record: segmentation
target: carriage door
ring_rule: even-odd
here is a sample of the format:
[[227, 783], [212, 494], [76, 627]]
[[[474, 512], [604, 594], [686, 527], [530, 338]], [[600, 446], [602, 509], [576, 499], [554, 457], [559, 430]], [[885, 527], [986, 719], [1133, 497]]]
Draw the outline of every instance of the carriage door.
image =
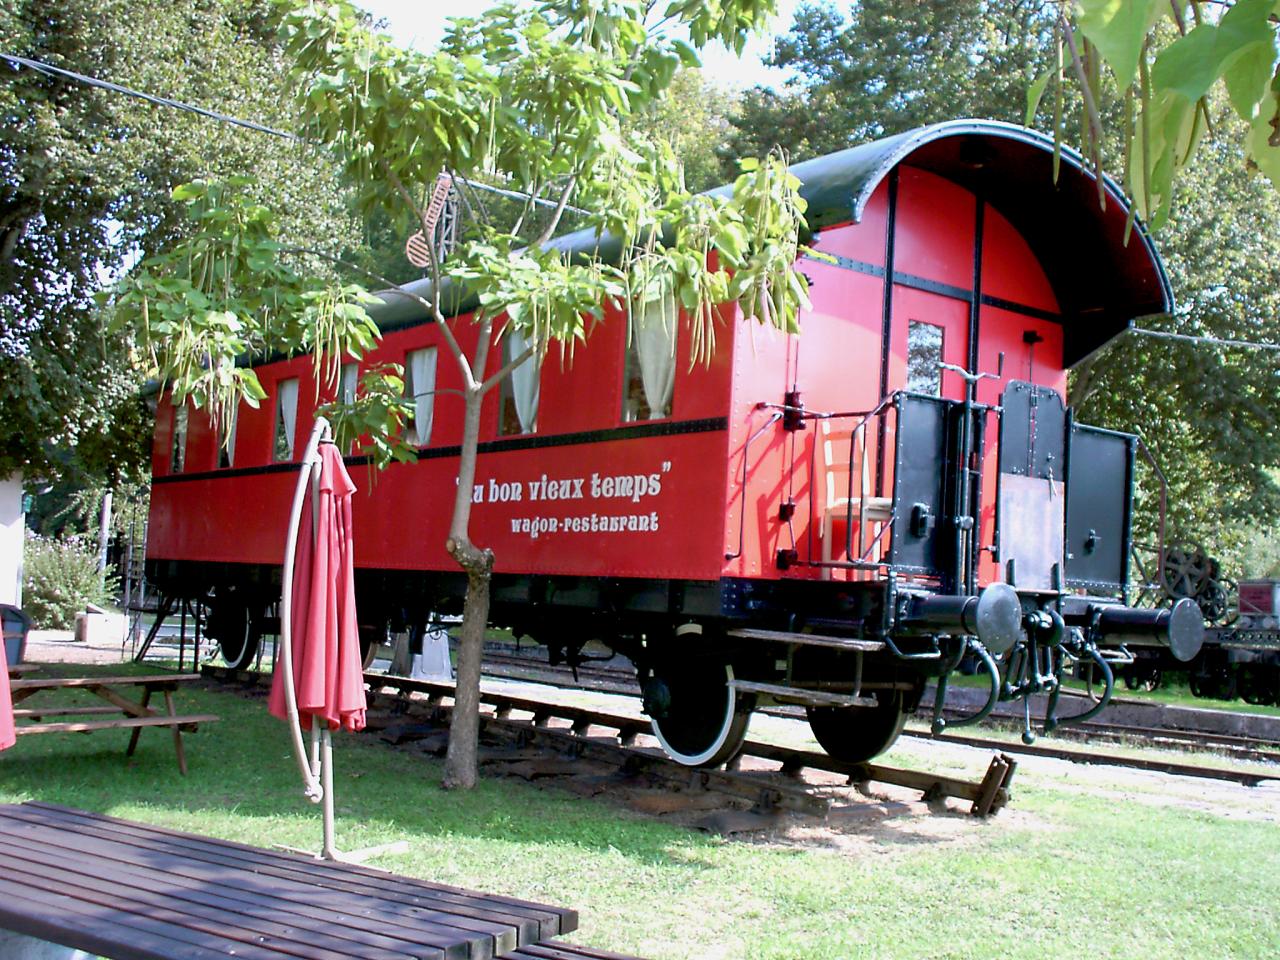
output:
[[955, 298], [898, 285], [894, 291], [887, 391], [904, 390], [955, 400], [964, 400], [965, 384], [960, 377], [939, 367], [941, 361], [967, 369], [969, 353], [969, 302]]
[[[905, 398], [898, 406], [900, 420], [886, 416], [883, 452], [877, 459], [884, 467], [880, 497], [898, 496], [889, 558], [899, 569], [953, 579], [956, 552], [941, 533], [947, 525], [937, 522], [952, 513], [956, 465], [954, 455], [956, 407], [933, 400]], [[904, 391], [924, 397], [956, 402], [964, 399], [966, 387], [963, 378], [939, 366], [944, 362], [964, 369], [968, 368], [970, 307], [967, 301], [898, 284], [894, 292], [887, 374], [887, 392]]]
[[[886, 395], [901, 390], [949, 400], [964, 400], [965, 382], [953, 372], [943, 370], [939, 365], [942, 361], [967, 369], [969, 348], [969, 305], [966, 301], [897, 284], [894, 291], [889, 348], [887, 354], [887, 384]], [[876, 496], [890, 497], [893, 493], [894, 447], [896, 426], [891, 418], [885, 418], [882, 432], [883, 439], [874, 461], [885, 466], [876, 480]], [[940, 463], [943, 455], [941, 450], [920, 456]]]

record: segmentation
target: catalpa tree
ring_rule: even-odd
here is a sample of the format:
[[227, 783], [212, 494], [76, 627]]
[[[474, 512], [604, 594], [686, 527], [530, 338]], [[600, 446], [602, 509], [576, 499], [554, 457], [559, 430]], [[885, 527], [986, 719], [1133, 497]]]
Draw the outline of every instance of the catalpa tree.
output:
[[[1055, 65], [1038, 77], [1029, 89], [1027, 119], [1029, 126], [1052, 84], [1051, 103], [1055, 136], [1062, 137], [1072, 119], [1064, 115], [1064, 87], [1073, 86], [1080, 91], [1079, 140], [1100, 175], [1108, 115], [1124, 151], [1122, 182], [1134, 201], [1133, 210], [1158, 229], [1169, 216], [1179, 177], [1191, 160], [1206, 130], [1214, 124], [1210, 95], [1215, 88], [1224, 89], [1232, 110], [1248, 128], [1243, 149], [1250, 162], [1280, 188], [1280, 0], [1062, 0], [1057, 20]], [[1122, 109], [1114, 112], [1105, 108], [1118, 100]]]
[[[495, 6], [479, 18], [454, 19], [438, 51], [425, 53], [397, 48], [346, 1], [279, 6], [281, 28], [304, 122], [300, 134], [329, 151], [357, 193], [361, 212], [390, 214], [406, 230], [424, 233], [429, 290], [421, 295], [397, 291], [437, 324], [463, 382], [464, 430], [447, 548], [468, 579], [458, 658], [456, 700], [444, 778], [445, 787], [470, 787], [475, 783], [481, 649], [494, 555], [468, 533], [482, 401], [512, 371], [558, 342], [570, 353], [613, 300], [635, 309], [658, 298], [673, 301], [692, 328], [696, 362], [711, 355], [719, 304], [738, 303], [745, 315], [791, 333], [807, 300], [805, 279], [793, 269], [805, 206], [781, 156], [745, 163], [730, 192], [689, 194], [673, 149], [634, 122], [666, 97], [679, 66], [695, 66], [702, 46], [716, 40], [738, 51], [775, 11], [775, 0], [560, 0]], [[287, 249], [276, 240], [273, 212], [243, 199], [242, 183], [184, 185], [176, 193], [190, 204], [194, 229], [186, 242], [141, 264], [116, 297], [116, 322], [135, 334], [138, 355], [181, 403], [189, 400], [223, 419], [238, 402], [255, 404], [265, 396], [250, 367], [235, 364], [245, 354], [313, 355], [318, 377], [333, 387], [342, 360], [362, 357], [380, 335], [367, 311], [373, 289], [393, 287], [391, 280], [341, 262], [330, 251]], [[414, 456], [399, 434], [406, 412], [401, 369], [386, 365], [366, 372], [354, 403], [330, 408], [341, 444], [361, 434], [379, 465]], [[446, 260], [435, 245], [425, 198], [442, 172], [460, 193], [462, 233]], [[550, 242], [571, 212], [576, 228], [593, 230], [602, 241], [593, 253], [571, 255]], [[488, 377], [488, 353], [503, 336], [524, 346]], [[524, 200], [501, 205], [486, 202], [479, 185], [498, 185]], [[461, 287], [479, 304], [473, 314], [451, 317], [450, 303]], [[475, 338], [458, 336], [463, 322], [478, 326]]]

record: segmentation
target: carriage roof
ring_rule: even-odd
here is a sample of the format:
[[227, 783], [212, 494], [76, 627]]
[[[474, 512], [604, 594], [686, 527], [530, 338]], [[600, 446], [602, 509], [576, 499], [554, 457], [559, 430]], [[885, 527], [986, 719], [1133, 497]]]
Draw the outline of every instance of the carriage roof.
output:
[[[1043, 267], [1056, 295], [1064, 328], [1064, 362], [1072, 366], [1127, 329], [1137, 317], [1171, 312], [1173, 295], [1164, 267], [1143, 224], [1135, 219], [1126, 244], [1129, 205], [1116, 182], [1104, 176], [1101, 202], [1096, 181], [1077, 152], [1062, 146], [1058, 181], [1053, 179], [1053, 138], [1020, 126], [989, 120], [956, 120], [918, 128], [793, 165], [791, 170], [801, 181], [811, 230], [860, 219], [874, 191], [896, 167], [904, 163], [949, 179], [988, 201], [1024, 238]], [[425, 322], [415, 301], [386, 292], [371, 311], [384, 332]], [[571, 252], [595, 250], [616, 255], [617, 240], [599, 242], [590, 228], [562, 236], [552, 244]], [[447, 317], [475, 309], [475, 299], [460, 291], [444, 298]], [[406, 283], [402, 289], [424, 296], [430, 289], [429, 279]]]

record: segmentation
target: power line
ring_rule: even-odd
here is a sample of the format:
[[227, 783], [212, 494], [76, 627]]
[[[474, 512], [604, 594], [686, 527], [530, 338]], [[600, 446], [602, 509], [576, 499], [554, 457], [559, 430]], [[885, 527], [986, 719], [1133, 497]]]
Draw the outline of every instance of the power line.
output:
[[1233, 339], [1208, 337], [1153, 330], [1131, 326], [1130, 331], [1135, 334], [1201, 345], [1220, 346], [1269, 351], [1280, 351], [1280, 344], [1265, 343]]
[[138, 91], [109, 81], [105, 81], [29, 58], [0, 52], [0, 58], [18, 66], [23, 66], [48, 75], [65, 77], [87, 85], [133, 97], [153, 104], [190, 112], [217, 121], [296, 141], [302, 139], [296, 135], [253, 122], [233, 117], [183, 102]]
[[[49, 75], [65, 77], [87, 85], [143, 100], [152, 104], [190, 112], [220, 122], [295, 141], [303, 141], [298, 135], [220, 113], [169, 98], [149, 94], [108, 81], [102, 80], [26, 57], [0, 52], [0, 59]], [[535, 204], [552, 207], [557, 205], [554, 201], [520, 192], [508, 190], [467, 179], [466, 184], [473, 188], [520, 200], [531, 199]], [[580, 209], [566, 204], [566, 209], [578, 213], [586, 213]]]

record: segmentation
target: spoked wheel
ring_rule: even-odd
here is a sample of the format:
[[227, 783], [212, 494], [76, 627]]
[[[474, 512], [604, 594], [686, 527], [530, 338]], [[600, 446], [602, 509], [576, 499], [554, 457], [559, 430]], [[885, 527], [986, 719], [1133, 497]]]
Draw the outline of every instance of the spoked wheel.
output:
[[720, 765], [733, 758], [741, 749], [754, 703], [754, 697], [739, 696], [732, 687], [733, 671], [730, 665], [717, 659], [692, 657], [685, 659], [671, 657], [654, 666], [653, 675], [645, 686], [645, 711], [650, 715], [653, 731], [667, 755], [683, 765], [704, 767]]
[[242, 603], [230, 602], [213, 607], [205, 631], [218, 642], [221, 654], [228, 668], [237, 670], [248, 668], [256, 658], [260, 641], [260, 629], [249, 607]]
[[1168, 547], [1161, 559], [1160, 578], [1167, 597], [1176, 599], [1188, 597], [1195, 598], [1202, 592], [1211, 578], [1211, 562], [1199, 544], [1190, 543]]
[[1250, 663], [1239, 666], [1237, 674], [1237, 687], [1240, 697], [1247, 703], [1261, 706], [1270, 705], [1276, 702], [1279, 676], [1276, 668], [1263, 664]]
[[903, 730], [907, 715], [902, 690], [876, 692], [877, 706], [837, 707], [807, 707], [808, 722], [815, 737], [826, 753], [835, 759], [850, 762], [865, 762], [881, 754], [890, 748]]
[[1153, 691], [1159, 688], [1162, 678], [1161, 670], [1157, 667], [1153, 666], [1133, 664], [1126, 668], [1122, 676], [1126, 688], [1131, 691]]

